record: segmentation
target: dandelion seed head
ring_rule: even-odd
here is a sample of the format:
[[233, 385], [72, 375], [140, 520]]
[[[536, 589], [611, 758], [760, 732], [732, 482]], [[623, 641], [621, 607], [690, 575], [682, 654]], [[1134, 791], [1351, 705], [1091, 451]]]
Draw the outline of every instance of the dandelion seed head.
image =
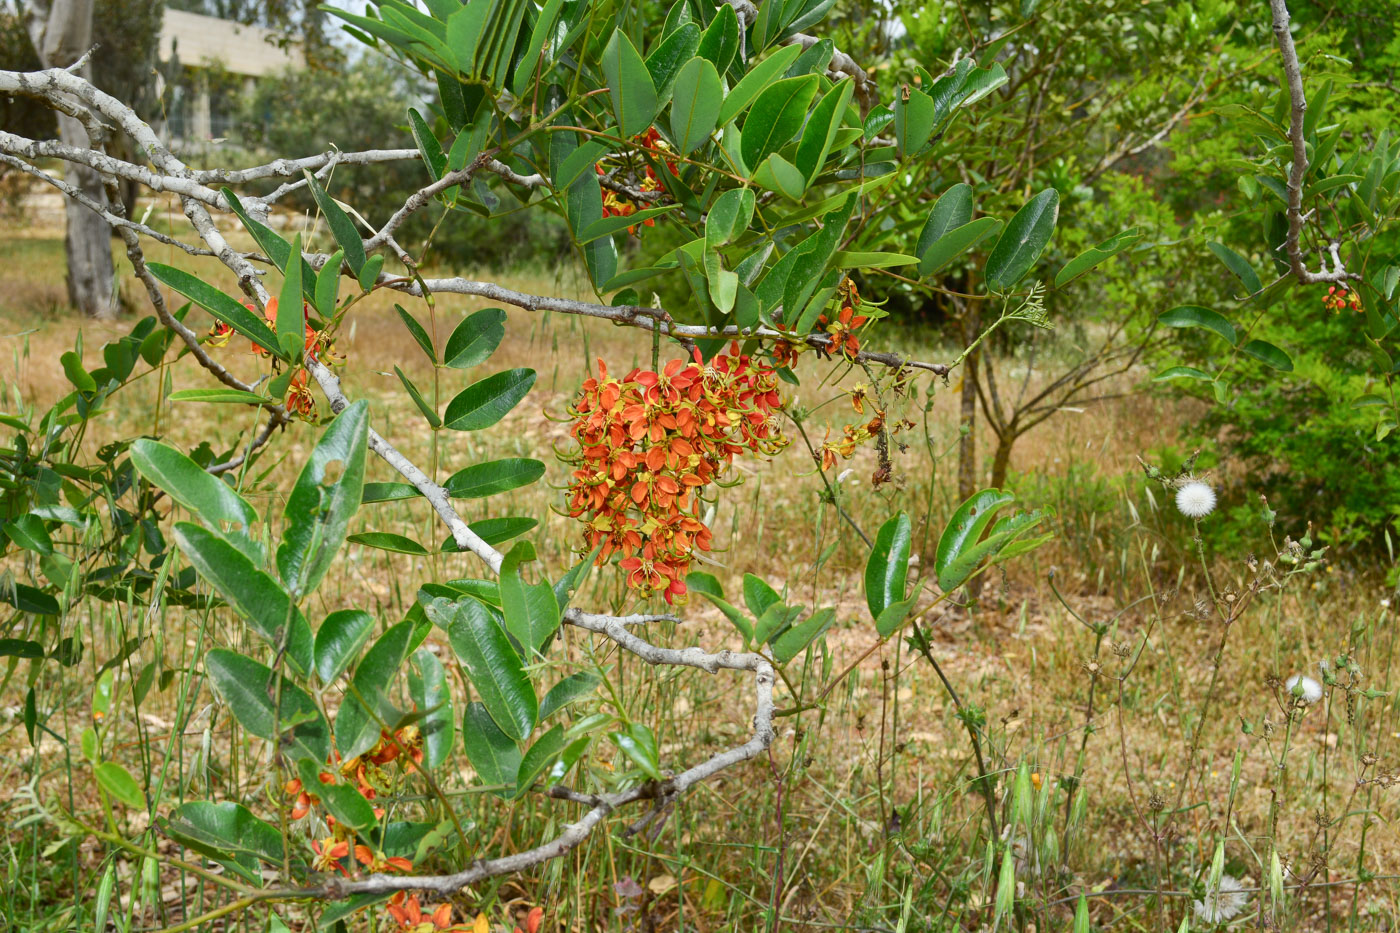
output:
[[1184, 515], [1193, 519], [1203, 518], [1212, 512], [1216, 504], [1216, 495], [1210, 486], [1196, 479], [1186, 483], [1179, 488], [1176, 495], [1176, 504], [1179, 511]]
[[1285, 681], [1285, 690], [1302, 705], [1311, 705], [1321, 699], [1323, 695], [1323, 688], [1319, 682], [1309, 677], [1295, 674]]
[[1208, 890], [1204, 898], [1193, 902], [1193, 909], [1197, 918], [1205, 923], [1214, 924], [1230, 920], [1244, 909], [1249, 899], [1248, 894], [1242, 891], [1243, 886], [1240, 881], [1229, 875], [1223, 875], [1220, 880], [1218, 889], [1213, 891]]

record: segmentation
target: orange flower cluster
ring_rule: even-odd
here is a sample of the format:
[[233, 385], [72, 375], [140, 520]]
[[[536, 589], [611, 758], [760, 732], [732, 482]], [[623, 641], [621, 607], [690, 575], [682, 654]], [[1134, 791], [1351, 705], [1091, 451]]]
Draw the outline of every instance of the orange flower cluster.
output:
[[716, 479], [737, 454], [749, 451], [771, 456], [787, 444], [778, 431], [777, 412], [782, 406], [774, 368], [740, 353], [737, 343], [705, 364], [696, 350], [692, 361], [672, 360], [659, 373], [635, 368], [621, 380], [610, 377], [605, 363], [599, 359], [599, 376], [587, 379], [569, 412], [574, 420], [570, 433], [580, 445], [570, 486], [569, 514], [586, 524], [584, 550], [601, 549], [597, 561], [600, 566], [616, 552], [629, 586], [646, 596], [660, 592], [669, 604], [687, 595], [685, 580], [694, 548], [710, 550], [713, 534], [699, 517], [700, 489]]
[[1328, 293], [1323, 299], [1324, 307], [1332, 311], [1341, 312], [1349, 305], [1354, 311], [1361, 312], [1363, 308], [1358, 293], [1349, 290], [1346, 284], [1329, 286]]
[[861, 300], [854, 282], [848, 277], [843, 280], [838, 288], [838, 296], [841, 306], [835, 320], [829, 320], [825, 313], [818, 318], [818, 324], [831, 338], [827, 348], [841, 353], [853, 361], [859, 352], [860, 344], [854, 332], [867, 323], [868, 317], [856, 314], [854, 309], [860, 306]]
[[[309, 388], [307, 371], [300, 369], [291, 376], [286, 396], [286, 404], [289, 411], [305, 416], [313, 415], [316, 410], [315, 399]], [[335, 354], [333, 340], [327, 330], [318, 331], [306, 322], [304, 353], [328, 365], [337, 365], [345, 361]], [[226, 322], [218, 319], [211, 329], [207, 342], [210, 347], [221, 348], [227, 345], [234, 334], [233, 328]], [[278, 297], [268, 299], [264, 314], [268, 323], [275, 332], [278, 312]], [[269, 356], [267, 349], [255, 343], [250, 343], [251, 352], [257, 356]], [[303, 321], [310, 309], [303, 303]], [[252, 305], [244, 304], [250, 311], [255, 310]]]
[[[637, 212], [639, 206], [624, 194], [606, 188], [603, 192], [603, 217], [622, 216], [629, 216]], [[634, 139], [638, 144], [650, 150], [663, 152], [670, 151], [668, 146], [654, 126]], [[662, 190], [661, 182], [650, 166], [644, 166], [637, 188], [643, 192], [654, 192]], [[662, 158], [672, 175], [678, 175], [678, 168], [674, 160]], [[601, 162], [594, 166], [598, 175], [605, 177], [608, 173]], [[655, 227], [655, 218], [646, 218], [641, 225], [648, 227]], [[630, 234], [636, 236], [636, 225], [631, 225], [628, 229]]]
[[[390, 793], [397, 789], [403, 773], [394, 774], [386, 769], [387, 765], [402, 757], [421, 763], [423, 757], [422, 736], [416, 726], [409, 725], [392, 734], [384, 731], [374, 747], [364, 754], [339, 763], [339, 753], [334, 753], [328, 764], [337, 769], [341, 778], [352, 780], [361, 794], [368, 800], [375, 800], [381, 792]], [[388, 857], [382, 852], [355, 842], [355, 833], [327, 813], [325, 822], [330, 831], [330, 836], [310, 841], [315, 857], [311, 863], [317, 871], [327, 872], [334, 871], [348, 877], [345, 860], [351, 856], [369, 872], [412, 871], [413, 863], [404, 857]], [[285, 783], [283, 790], [293, 800], [290, 818], [294, 821], [304, 818], [320, 798], [298, 778]], [[337, 782], [336, 773], [323, 770], [318, 776], [321, 784], [329, 785]], [[385, 810], [375, 807], [376, 817], [382, 818]]]
[[884, 414], [879, 412], [866, 424], [848, 424], [844, 426], [842, 439], [834, 442], [827, 440], [821, 445], [820, 452], [822, 470], [828, 470], [836, 465], [838, 455], [843, 459], [849, 460], [860, 446], [878, 435], [884, 424]]
[[[485, 914], [478, 914], [472, 924], [451, 924], [451, 904], [442, 904], [430, 910], [426, 910], [421, 906], [418, 894], [410, 894], [400, 891], [393, 896], [388, 903], [387, 908], [390, 918], [397, 924], [397, 933], [489, 933], [490, 926]], [[528, 912], [524, 930], [517, 926], [513, 933], [538, 933], [542, 923], [544, 911], [542, 907], [533, 907]]]

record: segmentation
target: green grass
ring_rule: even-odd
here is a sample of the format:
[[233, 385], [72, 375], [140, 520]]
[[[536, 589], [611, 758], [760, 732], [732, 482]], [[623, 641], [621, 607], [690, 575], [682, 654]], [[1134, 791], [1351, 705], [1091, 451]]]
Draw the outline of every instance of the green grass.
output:
[[[742, 484], [717, 492], [713, 571], [732, 595], [751, 571], [806, 605], [838, 609], [824, 649], [791, 664], [777, 705], [822, 702], [779, 721], [771, 756], [731, 769], [681, 800], [644, 834], [622, 834], [639, 812], [620, 813], [576, 851], [520, 877], [502, 877], [453, 897], [458, 921], [482, 911], [497, 925], [540, 903], [560, 930], [1070, 930], [1079, 892], [1087, 892], [1093, 929], [1175, 930], [1200, 896], [1217, 846], [1224, 843], [1224, 872], [1267, 889], [1271, 844], [1309, 889], [1289, 889], [1274, 920], [1285, 930], [1377, 930], [1397, 922], [1392, 792], [1370, 780], [1388, 772], [1398, 740], [1392, 667], [1395, 626], [1377, 576], [1346, 576], [1325, 567], [1289, 579], [1284, 538], [1304, 529], [1257, 527], [1255, 553], [1278, 570], [1258, 577], [1241, 554], [1197, 554], [1192, 531], [1160, 488], [1146, 488], [1131, 455], [1160, 444], [1177, 414], [1170, 400], [1135, 395], [1050, 421], [1019, 448], [1014, 485], [1029, 505], [1054, 508], [1055, 542], [986, 577], [979, 607], [939, 604], [926, 619], [931, 654], [967, 706], [977, 706], [999, 824], [1014, 827], [989, 847], [985, 805], [963, 721], [929, 661], [898, 639], [873, 652], [838, 683], [831, 679], [877, 642], [861, 593], [866, 547], [820, 498], [824, 488], [800, 440], [771, 462], [741, 462]], [[9, 659], [0, 669], [0, 813], [7, 824], [0, 859], [0, 914], [12, 929], [63, 930], [91, 922], [95, 893], [109, 868], [116, 882], [111, 914], [134, 930], [178, 925], [226, 902], [221, 890], [179, 865], [154, 861], [64, 822], [63, 812], [114, 838], [145, 840], [164, 860], [180, 852], [148, 824], [183, 799], [232, 799], [270, 816], [279, 802], [266, 744], [241, 732], [205, 685], [199, 659], [215, 644], [257, 650], [254, 638], [226, 611], [84, 597], [52, 624], [16, 614], [0, 637], [82, 642], [73, 666]], [[634, 333], [576, 318], [511, 311], [507, 342], [480, 373], [434, 372], [394, 315], [390, 299], [362, 303], [341, 334], [347, 393], [371, 399], [375, 427], [440, 478], [481, 459], [534, 455], [549, 467], [538, 485], [465, 506], [467, 520], [508, 513], [541, 518], [532, 538], [551, 577], [573, 561], [580, 533], [559, 509], [568, 469], [551, 452], [567, 442], [559, 417], [595, 356], [615, 370], [649, 364], [650, 346]], [[737, 676], [652, 668], [573, 631], [551, 652], [549, 681], [586, 666], [605, 666], [611, 684], [573, 714], [599, 709], [654, 729], [667, 766], [678, 770], [748, 734], [749, 684]], [[873, 451], [858, 452], [840, 498], [851, 519], [869, 535], [898, 508], [914, 518], [915, 570], [929, 574], [939, 533], [955, 503], [956, 391], [934, 380], [889, 413], [911, 421], [892, 485], [872, 489]], [[10, 410], [50, 403], [68, 391], [57, 355], [73, 347], [76, 324], [53, 295], [62, 256], [56, 240], [4, 240], [14, 288], [0, 309], [14, 351], [3, 389]], [[93, 463], [106, 441], [149, 432], [187, 449], [203, 439], [230, 449], [258, 424], [251, 412], [163, 401], [166, 391], [213, 384], [184, 361], [137, 377], [64, 456]], [[576, 806], [529, 797], [508, 805], [478, 791], [459, 750], [438, 780], [469, 834], [417, 868], [437, 872], [536, 845], [578, 814]], [[336, 608], [367, 607], [385, 629], [410, 611], [422, 583], [481, 573], [470, 557], [437, 554], [421, 559], [351, 545], [308, 610], [313, 622]], [[441, 402], [487, 371], [528, 364], [541, 372], [536, 389], [496, 430], [432, 437], [391, 373], [397, 364]], [[1348, 652], [1380, 696], [1347, 702], [1341, 688], [1294, 720], [1280, 709], [1270, 682]], [[245, 493], [277, 528], [285, 493], [317, 433], [296, 423], [243, 478]], [[800, 403], [817, 409], [807, 427], [815, 442], [858, 417], [841, 393], [868, 377], [804, 357]], [[78, 738], [92, 724], [105, 754], [162, 795], [153, 813], [117, 806], [108, 821]], [[658, 644], [738, 648], [739, 638], [712, 606], [695, 599], [679, 625], [660, 624], [647, 633]], [[435, 547], [446, 535], [420, 503], [365, 506], [351, 531], [390, 531]], [[637, 608], [612, 567], [592, 573], [575, 604], [621, 611]], [[90, 575], [114, 557], [107, 527], [57, 544]], [[626, 763], [605, 740], [583, 760], [577, 784], [604, 786]], [[440, 344], [472, 302], [441, 296], [434, 311], [413, 307]], [[1020, 897], [1012, 913], [994, 920], [999, 874], [1008, 850]], [[528, 291], [582, 291], [571, 277], [515, 273], [504, 280]], [[84, 355], [89, 367], [123, 325], [84, 325]], [[33, 555], [9, 548], [4, 569], [22, 583], [46, 572]], [[114, 659], [112, 709], [94, 723], [93, 697], [100, 671]], [[247, 377], [263, 366], [235, 339], [219, 357]], [[259, 906], [208, 928], [267, 929], [269, 908]], [[395, 803], [405, 815], [441, 819], [441, 804], [416, 794]], [[273, 908], [292, 929], [312, 929], [305, 903]], [[1271, 897], [1254, 892], [1241, 916], [1260, 927]], [[31, 691], [40, 726], [31, 743], [22, 713]], [[900, 350], [938, 360], [944, 349], [927, 340]], [[1228, 630], [1212, 612], [1248, 601]], [[366, 913], [350, 920], [351, 929], [387, 928]], [[369, 479], [397, 478], [375, 461]], [[288, 845], [308, 845], [299, 823]]]

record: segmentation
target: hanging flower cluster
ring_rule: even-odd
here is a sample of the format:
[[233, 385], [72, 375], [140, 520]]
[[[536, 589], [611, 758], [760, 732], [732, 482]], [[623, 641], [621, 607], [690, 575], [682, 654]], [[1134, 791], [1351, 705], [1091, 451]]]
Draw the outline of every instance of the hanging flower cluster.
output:
[[569, 490], [569, 514], [585, 523], [584, 551], [599, 548], [598, 565], [617, 553], [629, 586], [645, 596], [660, 592], [669, 604], [687, 595], [685, 580], [694, 548], [711, 549], [712, 531], [699, 517], [700, 489], [716, 480], [736, 455], [747, 451], [771, 456], [787, 443], [779, 433], [777, 413], [782, 407], [774, 368], [740, 353], [736, 342], [728, 353], [704, 362], [697, 350], [690, 361], [672, 360], [659, 373], [635, 368], [620, 380], [609, 376], [605, 362], [598, 360], [599, 376], [587, 379], [569, 412], [574, 422], [570, 432], [579, 444]]
[[[303, 303], [303, 320], [306, 320], [304, 352], [306, 356], [312, 357], [329, 366], [340, 365], [345, 359], [336, 355], [333, 340], [328, 329], [319, 331], [312, 327], [308, 319], [308, 306]], [[307, 417], [315, 414], [316, 408], [315, 398], [310, 390], [307, 370], [299, 369], [291, 375], [286, 394], [286, 405], [289, 411]], [[207, 342], [210, 347], [221, 348], [229, 343], [235, 332], [227, 322], [217, 319], [209, 333]], [[264, 315], [270, 327], [276, 332], [278, 308], [278, 297], [271, 297], [267, 302]], [[256, 356], [270, 356], [268, 349], [250, 341], [251, 352]], [[244, 303], [250, 311], [255, 310], [254, 306]]]
[[1353, 310], [1359, 312], [1363, 310], [1359, 295], [1355, 292], [1348, 289], [1347, 284], [1329, 286], [1327, 295], [1323, 299], [1324, 307], [1332, 311], [1341, 312], [1349, 305]]
[[855, 313], [862, 302], [854, 282], [847, 276], [838, 287], [838, 298], [840, 302], [840, 308], [834, 319], [829, 319], [826, 313], [818, 318], [818, 327], [825, 331], [830, 339], [828, 349], [855, 361], [860, 349], [860, 343], [855, 333], [868, 322], [869, 317]]
[[[609, 189], [603, 189], [603, 217], [630, 216], [639, 210], [637, 203], [625, 194]], [[653, 152], [669, 153], [669, 146], [661, 137], [654, 125], [644, 133], [634, 138], [638, 145]], [[660, 180], [650, 165], [643, 165], [635, 187], [638, 191], [646, 193], [662, 191]], [[618, 169], [610, 170], [601, 162], [594, 165], [598, 176], [611, 177]], [[678, 174], [677, 162], [662, 155], [662, 160], [673, 176]], [[650, 217], [642, 221], [642, 226], [655, 227], [655, 219]], [[629, 234], [636, 235], [636, 224], [628, 227]]]

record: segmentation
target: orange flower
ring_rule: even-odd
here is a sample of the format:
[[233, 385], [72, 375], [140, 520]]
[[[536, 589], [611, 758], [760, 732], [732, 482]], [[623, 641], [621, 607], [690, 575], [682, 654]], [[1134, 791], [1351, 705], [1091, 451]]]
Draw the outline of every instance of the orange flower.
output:
[[542, 907], [536, 906], [527, 913], [525, 929], [523, 931], [518, 927], [516, 927], [514, 933], [538, 933], [541, 925], [544, 911]]
[[386, 857], [382, 851], [371, 850], [368, 846], [360, 844], [354, 847], [355, 858], [371, 872], [377, 873], [391, 870], [405, 872], [412, 871], [413, 863], [405, 857]]
[[390, 916], [398, 925], [399, 933], [439, 933], [439, 931], [465, 931], [470, 929], [464, 925], [456, 926], [451, 925], [451, 904], [441, 904], [429, 913], [421, 908], [417, 894], [407, 895], [401, 891], [394, 895], [386, 906]]
[[221, 320], [216, 320], [209, 333], [207, 344], [212, 347], [221, 348], [228, 344], [234, 332], [234, 330], [231, 325]]
[[311, 845], [316, 854], [316, 858], [311, 862], [314, 869], [321, 872], [337, 871], [348, 878], [348, 873], [341, 861], [350, 853], [349, 841], [332, 838], [320, 840], [312, 840]]

